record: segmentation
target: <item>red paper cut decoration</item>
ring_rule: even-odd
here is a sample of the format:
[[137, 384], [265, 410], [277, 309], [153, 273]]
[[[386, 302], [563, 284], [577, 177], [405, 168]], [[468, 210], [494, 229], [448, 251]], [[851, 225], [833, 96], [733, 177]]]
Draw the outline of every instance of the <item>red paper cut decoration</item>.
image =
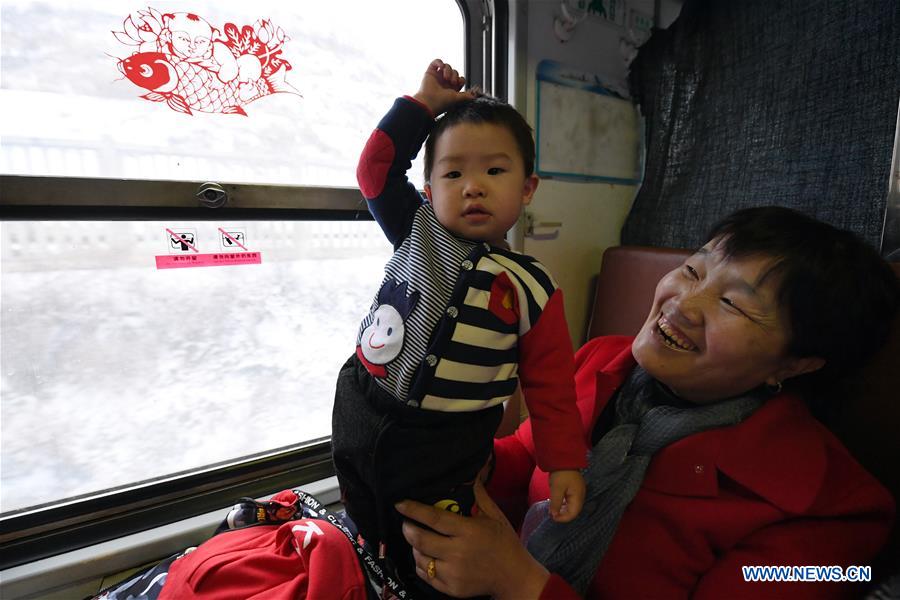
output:
[[118, 62], [118, 68], [130, 81], [148, 91], [142, 98], [156, 102], [165, 102], [173, 110], [190, 115], [197, 111], [202, 112], [247, 115], [242, 107], [260, 98], [276, 93], [301, 94], [285, 80], [286, 73], [293, 67], [281, 55], [283, 44], [290, 39], [280, 27], [265, 19], [257, 20], [253, 26], [245, 25], [239, 29], [234, 23], [226, 23], [222, 33], [194, 13], [161, 13], [152, 7], [125, 18], [122, 31], [111, 32], [119, 42], [135, 48], [133, 53]]

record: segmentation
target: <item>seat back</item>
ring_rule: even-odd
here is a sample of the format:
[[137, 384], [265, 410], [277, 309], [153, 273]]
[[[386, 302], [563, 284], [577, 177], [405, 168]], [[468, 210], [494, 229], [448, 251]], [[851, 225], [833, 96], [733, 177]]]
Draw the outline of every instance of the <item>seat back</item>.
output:
[[[887, 342], [868, 363], [857, 379], [852, 396], [837, 409], [835, 418], [829, 426], [859, 462], [891, 492], [896, 502], [900, 505], [900, 313], [892, 321]], [[881, 554], [880, 572], [900, 573], [900, 518], [897, 518], [888, 545]], [[891, 262], [891, 266], [900, 279], [900, 262]]]
[[634, 246], [615, 246], [607, 249], [604, 253], [599, 274], [595, 277], [594, 298], [588, 326], [587, 340], [604, 335], [635, 335], [646, 320], [651, 307], [656, 285], [663, 275], [679, 266], [692, 253], [687, 250]]

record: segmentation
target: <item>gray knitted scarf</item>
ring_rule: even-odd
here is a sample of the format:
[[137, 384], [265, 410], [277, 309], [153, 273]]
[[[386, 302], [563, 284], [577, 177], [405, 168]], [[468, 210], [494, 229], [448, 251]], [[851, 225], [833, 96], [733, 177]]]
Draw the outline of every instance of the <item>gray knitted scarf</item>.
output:
[[632, 372], [619, 391], [615, 409], [615, 426], [599, 440], [591, 451], [584, 474], [587, 490], [584, 507], [576, 519], [566, 524], [557, 523], [545, 515], [526, 541], [529, 552], [552, 572], [562, 576], [583, 596], [614, 535], [623, 512], [639, 490], [651, 458], [659, 450], [689, 435], [715, 428], [735, 425], [754, 412], [765, 400], [765, 392], [754, 392], [708, 405], [688, 405], [675, 397], [638, 366]]

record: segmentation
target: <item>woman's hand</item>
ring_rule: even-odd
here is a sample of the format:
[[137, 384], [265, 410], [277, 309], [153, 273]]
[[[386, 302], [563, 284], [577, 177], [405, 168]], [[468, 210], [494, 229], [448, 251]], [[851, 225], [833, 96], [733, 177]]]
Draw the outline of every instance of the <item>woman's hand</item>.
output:
[[426, 105], [435, 117], [441, 114], [454, 104], [461, 101], [473, 98], [477, 95], [475, 90], [460, 91], [465, 83], [465, 78], [458, 73], [452, 66], [439, 59], [434, 59], [428, 66], [421, 82], [419, 90], [414, 96], [415, 99]]
[[397, 503], [396, 508], [401, 514], [432, 529], [427, 530], [407, 520], [403, 525], [403, 534], [412, 547], [418, 575], [436, 589], [452, 596], [490, 595], [499, 600], [511, 599], [522, 600], [539, 597], [549, 577], [548, 571], [530, 555], [521, 543], [514, 529], [487, 493], [480, 481], [476, 481], [474, 490], [478, 509], [478, 515], [466, 517], [410, 500]]

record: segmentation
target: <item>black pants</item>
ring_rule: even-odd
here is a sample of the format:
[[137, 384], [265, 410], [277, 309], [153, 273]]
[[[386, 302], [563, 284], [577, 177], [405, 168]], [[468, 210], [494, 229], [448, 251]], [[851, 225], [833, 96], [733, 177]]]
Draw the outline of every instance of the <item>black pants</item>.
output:
[[492, 452], [494, 434], [502, 418], [502, 405], [479, 411], [455, 413], [419, 409], [403, 404], [381, 388], [354, 354], [342, 367], [337, 384], [332, 425], [333, 458], [345, 508], [366, 541], [377, 550], [379, 543], [385, 543], [388, 558], [414, 597], [443, 597], [429, 586], [423, 585], [416, 575], [411, 549], [401, 533], [402, 516], [392, 506], [401, 499], [412, 499], [470, 516], [474, 502], [472, 483]]

